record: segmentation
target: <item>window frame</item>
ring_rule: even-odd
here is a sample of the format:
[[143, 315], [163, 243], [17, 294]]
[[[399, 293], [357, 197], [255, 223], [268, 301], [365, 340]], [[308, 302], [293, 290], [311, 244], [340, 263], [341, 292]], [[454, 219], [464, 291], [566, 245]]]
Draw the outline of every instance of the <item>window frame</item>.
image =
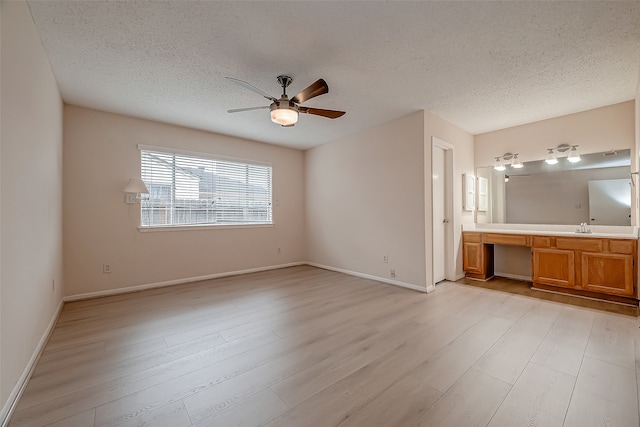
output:
[[155, 224], [143, 225], [143, 214], [145, 199], [141, 200], [139, 213], [140, 213], [138, 229], [143, 232], [152, 231], [176, 231], [237, 228], [266, 228], [273, 227], [275, 223], [274, 216], [273, 173], [273, 166], [271, 162], [267, 162], [200, 152], [164, 147], [138, 144], [137, 148], [139, 152], [139, 168], [141, 178], [143, 176], [143, 161], [142, 152], [147, 151], [179, 156], [188, 156], [206, 160], [223, 161], [240, 164], [246, 166], [255, 166], [268, 167], [270, 170], [269, 183], [270, 181], [270, 199], [269, 203], [270, 215], [270, 222], [249, 222], [245, 223], [241, 222], [217, 223], [196, 223], [174, 224]]

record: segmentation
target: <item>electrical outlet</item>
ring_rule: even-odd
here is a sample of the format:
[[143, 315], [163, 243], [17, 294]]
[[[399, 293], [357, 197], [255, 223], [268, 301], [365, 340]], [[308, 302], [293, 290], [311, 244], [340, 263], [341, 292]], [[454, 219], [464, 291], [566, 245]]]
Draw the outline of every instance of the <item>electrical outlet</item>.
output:
[[388, 263], [388, 255], [384, 255], [383, 257], [383, 261], [384, 263]]
[[391, 269], [390, 272], [390, 274], [391, 278], [395, 278], [396, 276], [396, 274], [395, 269]]
[[109, 264], [103, 264], [103, 274], [107, 274], [111, 273], [111, 265]]

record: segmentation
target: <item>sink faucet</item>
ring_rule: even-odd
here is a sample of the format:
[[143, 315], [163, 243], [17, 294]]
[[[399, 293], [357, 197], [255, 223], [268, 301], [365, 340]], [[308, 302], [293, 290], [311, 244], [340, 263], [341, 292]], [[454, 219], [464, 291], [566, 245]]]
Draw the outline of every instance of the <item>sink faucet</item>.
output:
[[576, 231], [576, 233], [591, 233], [591, 231], [588, 227], [587, 223], [586, 222], [582, 222], [579, 227]]

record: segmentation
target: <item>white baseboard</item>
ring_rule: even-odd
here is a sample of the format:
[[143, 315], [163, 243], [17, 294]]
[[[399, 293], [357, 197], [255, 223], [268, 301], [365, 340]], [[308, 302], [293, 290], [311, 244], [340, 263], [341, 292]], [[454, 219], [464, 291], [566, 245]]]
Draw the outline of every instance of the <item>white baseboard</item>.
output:
[[133, 286], [124, 288], [118, 288], [109, 290], [86, 293], [78, 294], [64, 297], [64, 301], [68, 302], [122, 294], [135, 292], [157, 288], [214, 279], [224, 277], [246, 274], [296, 266], [308, 264], [305, 262], [295, 262], [291, 263], [234, 271], [218, 273], [208, 275], [185, 278], [173, 280]]
[[358, 277], [377, 281], [418, 291], [423, 293], [428, 292], [426, 288], [421, 287], [411, 284], [404, 282], [389, 279], [382, 277], [352, 271], [334, 267], [311, 262], [304, 263], [311, 266], [325, 269], [342, 273]]
[[61, 300], [39, 342], [24, 370], [10, 394], [0, 413], [0, 426], [7, 427], [10, 418], [14, 411], [17, 404], [25, 389], [28, 382], [32, 375], [38, 361], [61, 313], [65, 300]]
[[494, 276], [504, 277], [507, 278], [516, 280], [525, 281], [531, 282], [532, 278], [528, 276], [518, 275], [507, 273], [498, 272], [494, 272]]
[[428, 290], [422, 287], [401, 281], [393, 280], [382, 277], [366, 274], [306, 261], [300, 261], [291, 263], [234, 271], [213, 274], [179, 279], [121, 288], [78, 294], [64, 297], [64, 302], [76, 301], [135, 292], [157, 288], [214, 279], [218, 278], [245, 274], [264, 271], [303, 265], [307, 265], [325, 269], [363, 278], [373, 280], [422, 292], [432, 292], [435, 288]]

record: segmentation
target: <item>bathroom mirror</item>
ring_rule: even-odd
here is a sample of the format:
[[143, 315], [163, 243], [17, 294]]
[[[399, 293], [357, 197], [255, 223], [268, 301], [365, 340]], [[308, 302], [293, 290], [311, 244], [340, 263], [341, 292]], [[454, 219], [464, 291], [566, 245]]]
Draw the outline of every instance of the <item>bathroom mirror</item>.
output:
[[477, 199], [476, 223], [551, 224], [571, 225], [585, 222], [592, 225], [631, 225], [631, 192], [630, 149], [626, 149], [581, 155], [581, 162], [571, 163], [564, 157], [558, 158], [558, 164], [548, 165], [544, 160], [523, 162], [523, 167], [519, 169], [508, 167], [502, 172], [496, 170], [491, 166], [477, 168]]

